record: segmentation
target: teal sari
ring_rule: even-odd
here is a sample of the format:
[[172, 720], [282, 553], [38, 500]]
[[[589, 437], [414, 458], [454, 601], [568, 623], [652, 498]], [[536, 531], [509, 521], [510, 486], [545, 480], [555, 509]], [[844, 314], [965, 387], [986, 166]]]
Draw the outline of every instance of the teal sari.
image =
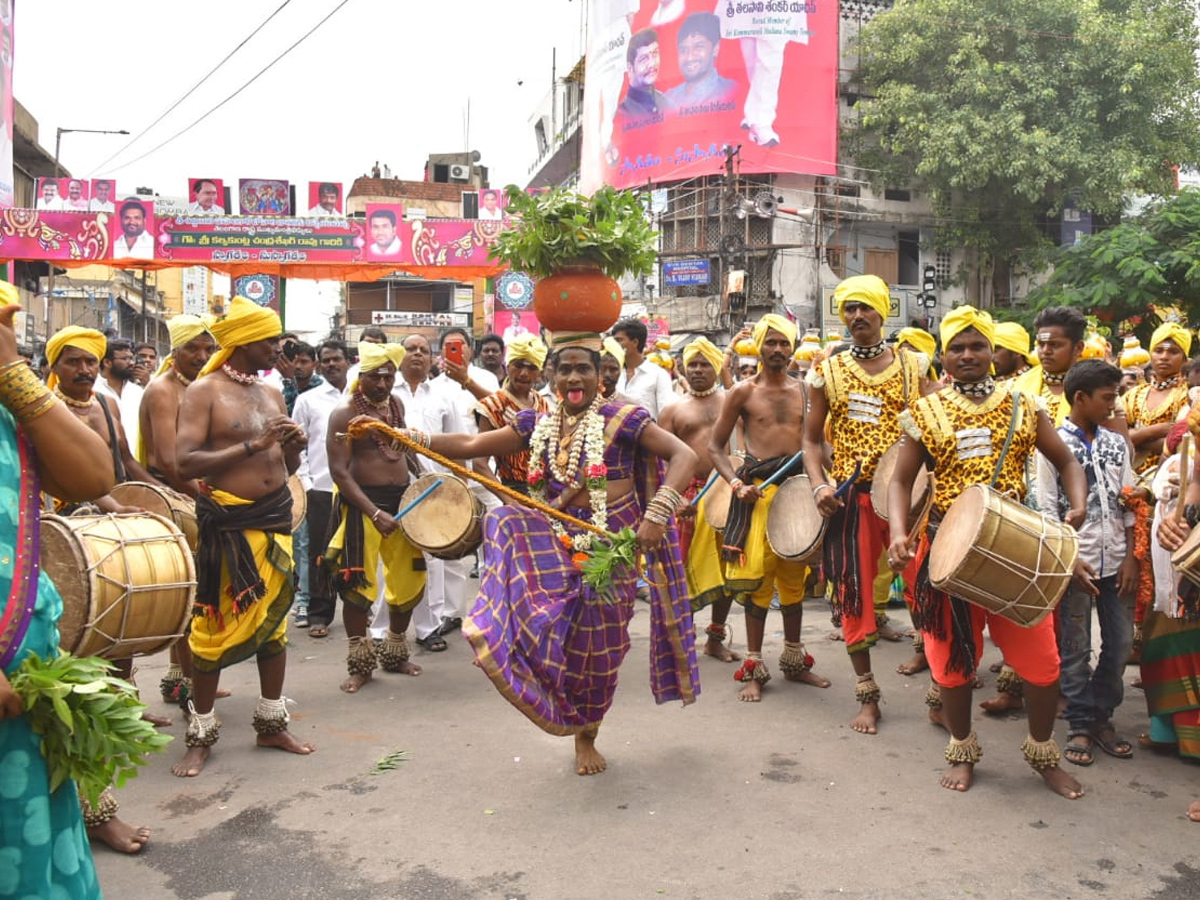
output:
[[[40, 752], [40, 739], [33, 733], [25, 717], [0, 721], [0, 899], [34, 897], [56, 900], [90, 900], [101, 896], [74, 782], [67, 782], [50, 794], [47, 768]], [[38, 566], [39, 488], [32, 447], [7, 411], [0, 407], [0, 472], [5, 473], [0, 489], [0, 603], [0, 665], [10, 677], [31, 652], [43, 657], [55, 653], [59, 642], [57, 626], [63, 603], [53, 584]]]

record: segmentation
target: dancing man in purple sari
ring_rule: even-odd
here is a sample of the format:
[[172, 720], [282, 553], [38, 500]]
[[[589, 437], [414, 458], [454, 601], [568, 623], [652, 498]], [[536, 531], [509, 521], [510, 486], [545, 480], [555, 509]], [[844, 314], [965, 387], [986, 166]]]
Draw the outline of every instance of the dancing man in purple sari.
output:
[[[692, 621], [677, 536], [670, 524], [695, 465], [695, 454], [686, 444], [657, 426], [643, 407], [605, 401], [599, 394], [599, 336], [558, 346], [552, 362], [555, 387], [562, 400], [555, 413], [539, 418], [533, 409], [520, 412], [511, 426], [477, 435], [411, 433], [413, 438], [441, 454], [462, 459], [513, 454], [529, 448], [530, 496], [614, 534], [627, 526], [636, 530], [638, 547], [645, 556], [651, 595], [651, 688], [657, 702], [693, 702], [700, 692]], [[614, 697], [619, 667], [630, 646], [628, 625], [634, 611], [637, 573], [629, 570], [615, 572], [612, 599], [601, 598], [583, 582], [578, 564], [591, 547], [592, 533], [524, 507], [503, 506], [486, 514], [483, 572], [477, 602], [463, 629], [482, 668], [505, 698], [547, 733], [575, 736], [576, 770], [579, 775], [599, 774], [607, 764], [595, 747], [598, 728]]]

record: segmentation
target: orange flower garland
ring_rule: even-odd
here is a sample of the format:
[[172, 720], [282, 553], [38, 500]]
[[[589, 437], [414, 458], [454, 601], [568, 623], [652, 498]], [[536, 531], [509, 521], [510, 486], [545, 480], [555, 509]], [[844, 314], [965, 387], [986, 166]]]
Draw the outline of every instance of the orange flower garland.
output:
[[1124, 506], [1135, 514], [1134, 537], [1134, 549], [1138, 564], [1138, 583], [1135, 598], [1134, 622], [1140, 624], [1143, 620], [1146, 612], [1153, 601], [1154, 588], [1150, 546], [1151, 518], [1151, 507], [1139, 490], [1131, 487], [1125, 487], [1122, 491]]

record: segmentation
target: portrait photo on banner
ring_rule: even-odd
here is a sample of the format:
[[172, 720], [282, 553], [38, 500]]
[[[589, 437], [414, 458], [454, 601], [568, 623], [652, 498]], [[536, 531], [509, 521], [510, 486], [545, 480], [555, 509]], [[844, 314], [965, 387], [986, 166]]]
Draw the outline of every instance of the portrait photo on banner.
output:
[[90, 180], [90, 198], [88, 202], [88, 211], [115, 213], [116, 206], [115, 201], [117, 197], [117, 186], [115, 180], [98, 178]]
[[624, 188], [652, 181], [674, 180], [722, 172], [726, 164], [724, 145], [741, 146], [739, 163], [743, 173], [794, 172], [836, 174], [837, 134], [838, 4], [832, 0], [792, 0], [764, 3], [725, 0], [590, 0], [586, 57], [587, 88], [583, 96], [583, 145], [580, 189], [589, 193], [605, 183]]
[[35, 208], [40, 211], [89, 211], [89, 184], [86, 180], [63, 177], [59, 178], [41, 177], [36, 180], [37, 197]]
[[117, 203], [117, 211], [110, 224], [112, 250], [111, 259], [153, 259], [155, 255], [157, 228], [153, 201], [140, 197], [129, 197]]
[[327, 181], [309, 181], [308, 186], [308, 204], [307, 217], [339, 217], [344, 215], [343, 208], [343, 186], [341, 182]]
[[240, 215], [277, 216], [291, 215], [290, 186], [288, 181], [276, 179], [239, 179], [238, 195]]
[[376, 203], [367, 203], [365, 210], [367, 225], [367, 236], [366, 255], [368, 259], [386, 260], [399, 258], [402, 250], [401, 228], [403, 224], [403, 205], [399, 203], [380, 204]]
[[187, 215], [200, 216], [223, 216], [227, 214], [227, 197], [223, 180], [209, 177], [195, 177], [188, 179], [188, 192], [189, 204], [186, 211]]

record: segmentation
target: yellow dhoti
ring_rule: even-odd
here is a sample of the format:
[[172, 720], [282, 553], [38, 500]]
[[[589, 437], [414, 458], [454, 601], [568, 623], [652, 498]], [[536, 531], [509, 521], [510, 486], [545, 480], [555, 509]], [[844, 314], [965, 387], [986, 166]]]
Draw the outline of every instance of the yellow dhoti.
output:
[[[420, 602], [426, 583], [425, 561], [422, 552], [412, 545], [402, 530], [398, 529], [385, 538], [373, 525], [370, 518], [338, 498], [339, 523], [325, 553], [325, 563], [331, 570], [335, 585], [343, 601], [364, 610], [369, 610], [378, 595], [377, 572], [382, 562], [384, 599], [390, 609], [400, 612], [409, 612]], [[358, 541], [361, 533], [361, 552], [354, 548], [347, 552], [347, 526], [357, 516], [352, 543]], [[387, 514], [394, 515], [399, 494], [391, 503], [380, 497], [371, 497]]]
[[780, 558], [774, 553], [767, 539], [766, 528], [770, 505], [778, 489], [775, 484], [762, 489], [764, 496], [754, 503], [742, 561], [725, 561], [726, 587], [741, 604], [748, 602], [762, 609], [768, 608], [774, 593], [778, 591], [781, 608], [792, 606], [803, 602], [808, 571], [806, 564]]
[[706, 498], [702, 497], [697, 506], [697, 510], [693, 520], [693, 532], [685, 565], [692, 610], [696, 611], [728, 596], [726, 585], [726, 564], [721, 555], [721, 535], [710, 526], [705, 516]]

